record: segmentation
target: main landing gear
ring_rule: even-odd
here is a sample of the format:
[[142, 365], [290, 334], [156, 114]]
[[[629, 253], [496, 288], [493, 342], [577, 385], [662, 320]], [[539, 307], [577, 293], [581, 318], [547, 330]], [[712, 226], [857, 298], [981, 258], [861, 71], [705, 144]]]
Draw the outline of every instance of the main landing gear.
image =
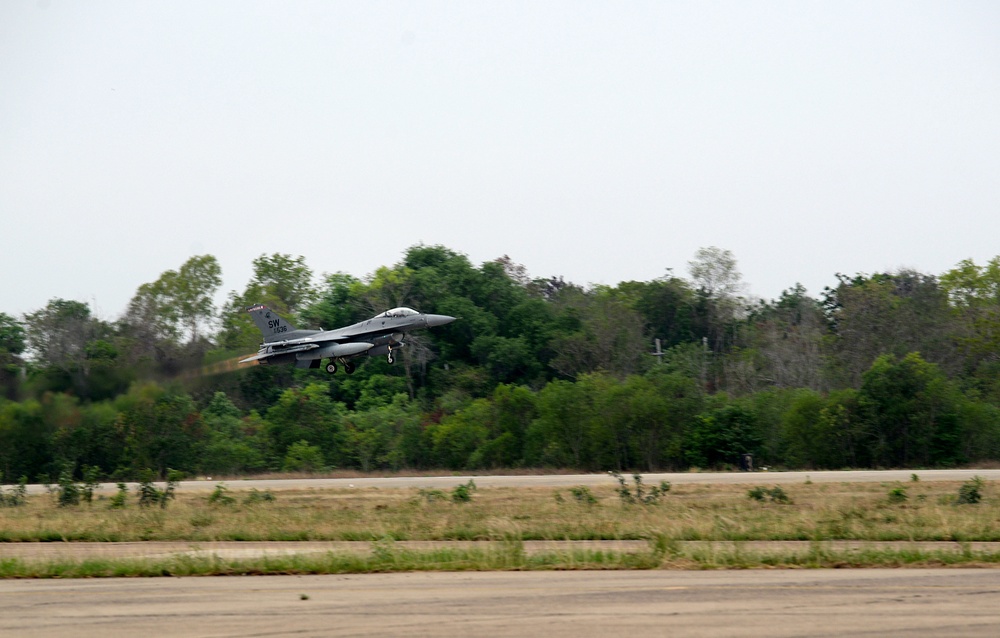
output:
[[395, 359], [392, 353], [390, 352], [387, 356], [387, 363], [389, 364], [393, 364], [395, 360]]
[[[349, 375], [353, 373], [356, 369], [356, 365], [348, 361], [341, 361], [342, 365], [343, 363], [345, 373]], [[337, 371], [337, 365], [335, 361], [331, 360], [325, 367], [326, 372], [330, 374], [335, 374]]]

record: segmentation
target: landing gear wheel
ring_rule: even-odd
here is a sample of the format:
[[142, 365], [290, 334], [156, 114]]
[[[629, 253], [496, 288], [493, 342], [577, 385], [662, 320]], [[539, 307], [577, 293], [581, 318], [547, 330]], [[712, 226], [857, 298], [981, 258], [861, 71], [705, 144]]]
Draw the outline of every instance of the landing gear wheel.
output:
[[325, 368], [327, 373], [331, 374], [335, 374], [337, 370], [337, 366], [335, 363], [331, 362], [327, 364]]
[[387, 363], [392, 364], [393, 364], [395, 360], [391, 352], [387, 355]]
[[349, 362], [345, 362], [344, 365], [344, 370], [347, 375], [353, 374], [356, 368], [355, 364]]

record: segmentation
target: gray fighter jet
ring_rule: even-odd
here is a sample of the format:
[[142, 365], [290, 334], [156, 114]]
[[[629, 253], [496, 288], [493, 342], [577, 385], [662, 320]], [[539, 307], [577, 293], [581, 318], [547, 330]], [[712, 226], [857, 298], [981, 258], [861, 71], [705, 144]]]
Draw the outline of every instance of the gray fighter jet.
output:
[[355, 365], [348, 359], [364, 355], [371, 356], [385, 355], [389, 364], [394, 362], [394, 351], [404, 346], [403, 338], [408, 331], [444, 325], [454, 321], [455, 317], [433, 314], [424, 314], [407, 307], [394, 308], [365, 321], [333, 330], [310, 330], [298, 329], [264, 305], [258, 304], [246, 309], [264, 336], [264, 341], [256, 355], [239, 361], [243, 363], [257, 360], [261, 364], [293, 364], [301, 368], [319, 368], [323, 359], [330, 359], [324, 369], [331, 374], [336, 372], [338, 363], [342, 364], [346, 373], [354, 373]]

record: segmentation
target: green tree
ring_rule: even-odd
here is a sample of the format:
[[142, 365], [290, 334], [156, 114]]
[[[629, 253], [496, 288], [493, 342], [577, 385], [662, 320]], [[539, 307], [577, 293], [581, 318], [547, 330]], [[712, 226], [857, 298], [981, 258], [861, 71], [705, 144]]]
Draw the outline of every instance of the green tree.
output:
[[299, 471], [308, 472], [317, 472], [326, 469], [324, 463], [324, 456], [319, 446], [311, 445], [306, 440], [300, 440], [289, 446], [285, 455], [281, 470], [288, 472], [295, 472]]
[[836, 385], [840, 387], [859, 387], [865, 371], [870, 368], [878, 357], [887, 354], [903, 358], [908, 352], [920, 352], [929, 361], [943, 366], [948, 370], [954, 370], [957, 362], [951, 336], [953, 332], [952, 314], [945, 291], [939, 285], [935, 277], [907, 270], [869, 276], [859, 275], [852, 279], [839, 274], [840, 285], [825, 292], [824, 307], [833, 333], [826, 345]]
[[492, 407], [487, 399], [477, 399], [469, 405], [453, 414], [445, 416], [430, 429], [434, 458], [440, 465], [452, 469], [464, 469], [469, 467], [473, 455], [487, 440], [489, 429], [487, 422], [491, 417]]
[[13, 400], [19, 395], [20, 378], [23, 362], [20, 356], [26, 348], [26, 339], [24, 329], [20, 322], [5, 313], [0, 312], [0, 399], [5, 398]]
[[687, 449], [688, 460], [693, 465], [699, 467], [709, 467], [736, 466], [742, 454], [749, 453], [758, 456], [763, 440], [758, 424], [756, 415], [744, 402], [730, 399], [723, 393], [712, 398], [710, 406], [697, 418], [688, 438]]
[[941, 288], [946, 292], [953, 312], [953, 336], [962, 360], [962, 372], [966, 374], [965, 385], [986, 396], [995, 404], [1000, 405], [1000, 256], [992, 258], [985, 266], [978, 266], [972, 259], [962, 261], [953, 269], [942, 275], [940, 279]]
[[640, 371], [649, 364], [642, 316], [629, 306], [628, 300], [622, 298], [611, 289], [599, 287], [588, 293], [576, 290], [561, 292], [557, 304], [561, 309], [563, 323], [571, 325], [573, 319], [578, 320], [579, 328], [561, 331], [553, 340], [551, 346], [555, 354], [550, 365], [559, 373], [567, 377], [576, 377], [582, 374], [602, 370], [621, 378]]
[[639, 452], [649, 469], [664, 467], [673, 470], [679, 470], [686, 467], [685, 450], [688, 433], [695, 427], [696, 421], [704, 406], [704, 393], [700, 384], [694, 379], [683, 374], [654, 369], [647, 374], [656, 395], [664, 402], [663, 413], [658, 415], [656, 420], [651, 419], [642, 424], [637, 433], [637, 437]]
[[526, 434], [525, 453], [527, 464], [555, 467], [594, 468], [590, 442], [594, 414], [592, 398], [585, 385], [562, 380], [554, 380], [540, 390], [537, 397], [538, 417], [532, 422]]
[[38, 395], [46, 391], [70, 391], [82, 398], [99, 400], [113, 396], [126, 388], [130, 380], [130, 372], [119, 365], [115, 331], [111, 325], [92, 316], [89, 306], [82, 302], [53, 299], [42, 309], [26, 315], [28, 351], [31, 355], [32, 365], [30, 384]]
[[155, 366], [159, 371], [174, 374], [181, 368], [199, 365], [210, 344], [206, 341], [216, 314], [213, 298], [221, 282], [221, 269], [215, 257], [210, 255], [190, 257], [178, 270], [166, 270], [156, 281], [140, 285], [120, 323], [120, 330], [129, 363], [135, 366]]
[[22, 476], [37, 477], [43, 473], [52, 474], [57, 470], [51, 448], [52, 428], [44, 419], [42, 407], [37, 400], [28, 400], [20, 403], [10, 402], [0, 402], [0, 470], [3, 476]]
[[123, 458], [128, 460], [128, 468], [123, 470], [135, 477], [143, 468], [152, 468], [158, 476], [166, 477], [169, 467], [190, 472], [196, 468], [198, 443], [204, 438], [205, 432], [200, 413], [191, 397], [173, 388], [163, 388], [152, 382], [131, 387], [129, 393], [116, 398], [115, 405], [119, 415], [116, 426], [124, 446]]
[[634, 297], [633, 307], [642, 315], [653, 339], [660, 339], [662, 348], [667, 349], [686, 342], [699, 341], [703, 335], [696, 332], [695, 306], [696, 302], [695, 294], [684, 280], [670, 275], [650, 282], [623, 282], [618, 287]]
[[292, 443], [302, 441], [321, 450], [325, 466], [336, 466], [343, 461], [343, 419], [345, 410], [343, 405], [332, 401], [328, 393], [328, 387], [321, 383], [313, 383], [303, 388], [290, 388], [282, 393], [277, 403], [268, 410], [266, 416], [266, 431], [273, 454], [283, 459]]
[[253, 276], [250, 287], [257, 287], [263, 291], [264, 297], [259, 301], [271, 304], [276, 311], [294, 314], [305, 308], [315, 297], [316, 291], [312, 284], [313, 274], [311, 269], [306, 265], [304, 256], [293, 257], [288, 254], [275, 253], [270, 255], [261, 255], [253, 261]]
[[82, 302], [53, 299], [42, 309], [26, 315], [26, 322], [31, 328], [28, 333], [27, 345], [35, 360], [41, 365], [68, 371], [74, 371], [82, 367], [87, 343], [96, 335], [95, 324], [88, 305]]
[[221, 329], [218, 341], [223, 349], [234, 352], [243, 352], [255, 349], [261, 340], [261, 336], [245, 309], [253, 304], [264, 303], [277, 312], [298, 323], [297, 313], [306, 309], [315, 298], [316, 291], [312, 283], [313, 274], [306, 264], [304, 256], [294, 257], [287, 254], [275, 253], [271, 255], [261, 255], [253, 261], [253, 276], [242, 293], [231, 291], [221, 314]]
[[244, 420], [239, 410], [224, 392], [216, 392], [210, 402], [201, 413], [207, 436], [201, 441], [199, 454], [200, 460], [199, 466], [204, 473], [216, 475], [236, 475], [265, 470], [264, 450], [259, 439], [260, 434], [251, 420]]
[[478, 363], [489, 371], [493, 383], [501, 384], [514, 382], [521, 379], [535, 379], [540, 372], [539, 361], [530, 350], [528, 342], [520, 337], [513, 338], [491, 335], [476, 337], [471, 346], [472, 353]]
[[821, 414], [826, 405], [824, 397], [816, 391], [802, 390], [787, 411], [783, 415], [782, 426], [785, 460], [790, 466], [807, 468], [828, 467], [828, 460], [829, 439], [833, 434], [829, 429], [821, 427]]
[[407, 467], [419, 467], [427, 464], [428, 454], [424, 446], [420, 412], [417, 405], [409, 400], [405, 393], [398, 393], [389, 400], [363, 411], [350, 412], [345, 418], [346, 447], [353, 460], [362, 471], [387, 468], [395, 471]]
[[860, 405], [873, 443], [874, 464], [891, 467], [909, 467], [933, 465], [952, 465], [964, 460], [960, 453], [961, 428], [960, 421], [960, 399], [955, 387], [945, 377], [937, 366], [922, 359], [915, 351], [900, 359], [887, 355], [880, 356], [864, 374], [859, 396]]
[[704, 331], [714, 352], [723, 352], [730, 342], [732, 324], [739, 318], [744, 301], [742, 294], [745, 288], [736, 260], [732, 252], [712, 246], [698, 249], [693, 260], [687, 263], [693, 286], [697, 293], [697, 313], [702, 315], [705, 324]]
[[369, 317], [367, 305], [362, 297], [365, 286], [357, 279], [349, 274], [337, 273], [325, 275], [323, 284], [317, 294], [316, 301], [305, 308], [301, 314], [306, 324], [329, 329], [350, 325]]

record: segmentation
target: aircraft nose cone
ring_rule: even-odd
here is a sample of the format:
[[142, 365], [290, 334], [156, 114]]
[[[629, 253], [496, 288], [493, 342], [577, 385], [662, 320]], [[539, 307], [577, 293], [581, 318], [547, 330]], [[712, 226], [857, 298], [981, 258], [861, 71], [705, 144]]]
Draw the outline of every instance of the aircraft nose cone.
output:
[[445, 315], [427, 314], [425, 317], [427, 327], [434, 327], [444, 325], [455, 321], [455, 317]]

